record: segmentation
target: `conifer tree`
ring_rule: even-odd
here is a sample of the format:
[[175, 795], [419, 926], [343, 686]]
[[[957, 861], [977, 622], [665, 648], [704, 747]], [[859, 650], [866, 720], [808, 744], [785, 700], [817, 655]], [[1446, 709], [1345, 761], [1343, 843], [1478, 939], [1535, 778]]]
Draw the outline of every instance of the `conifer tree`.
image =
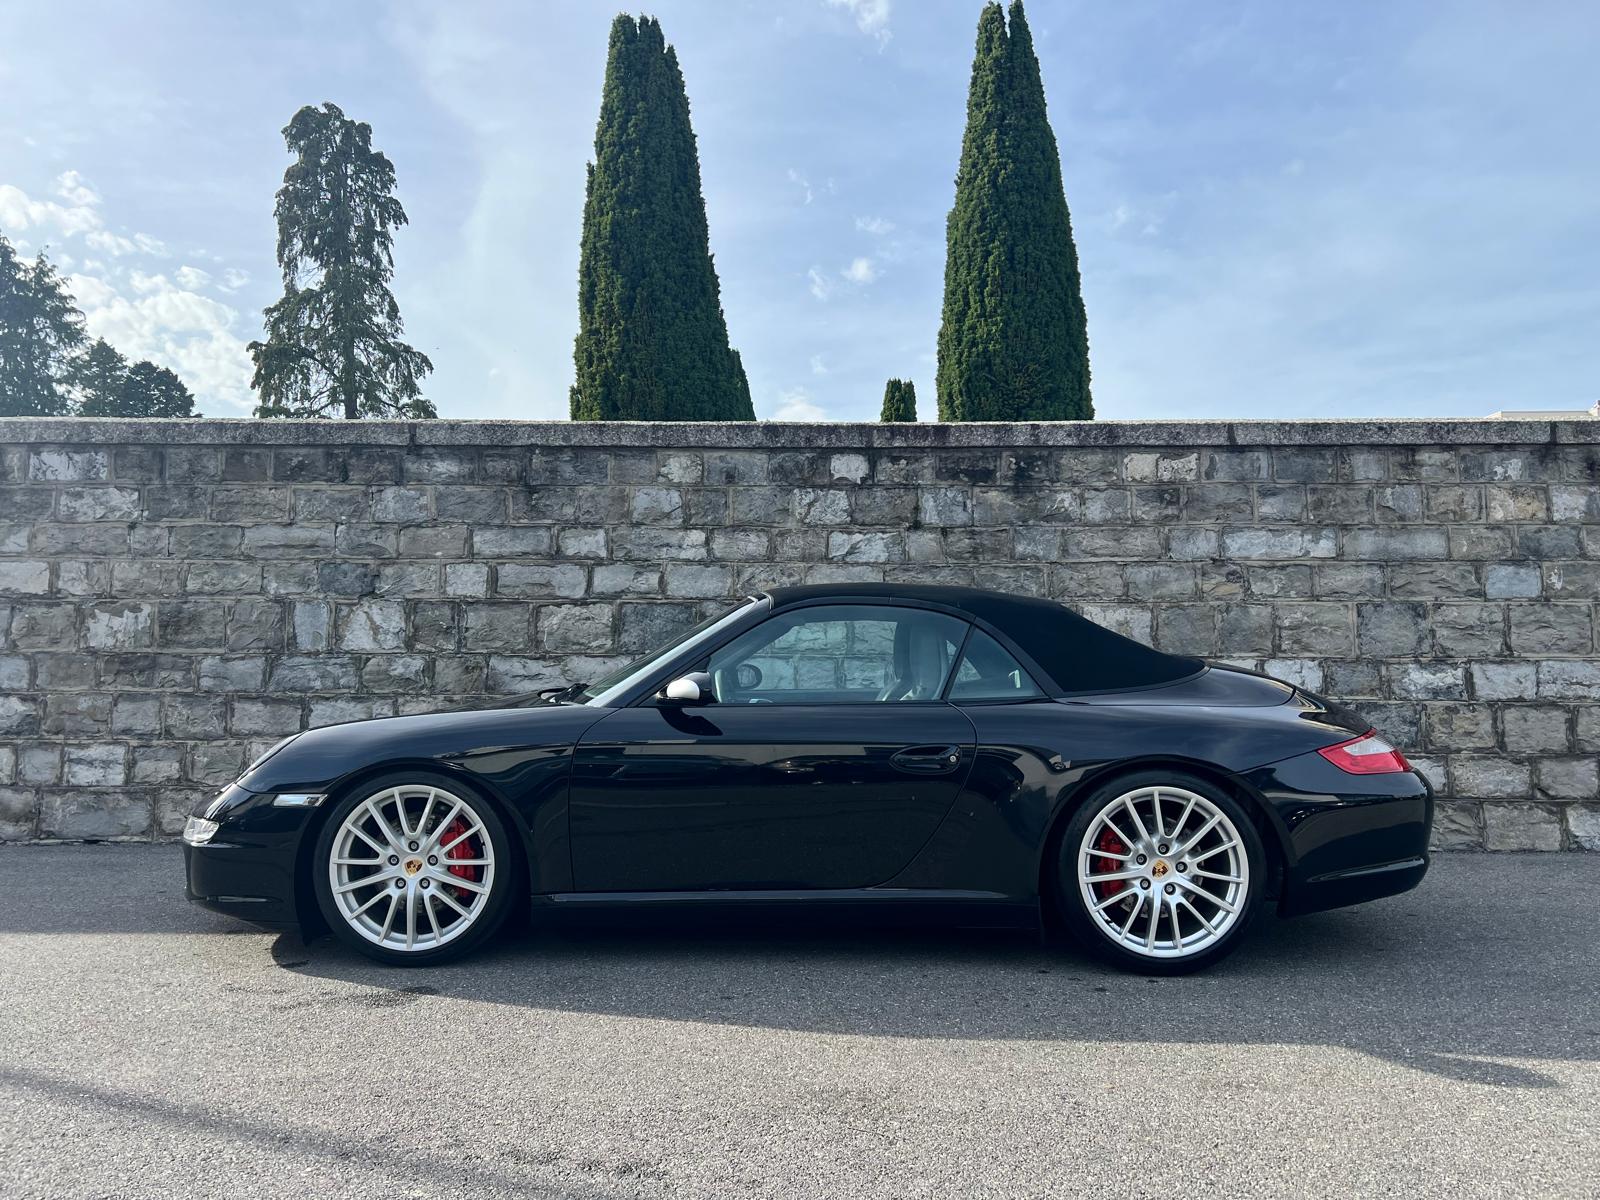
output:
[[579, 275], [580, 326], [575, 345], [576, 381], [570, 392], [573, 419], [672, 420], [753, 420], [748, 382], [737, 352], [731, 349], [712, 256], [688, 101], [677, 58], [656, 20], [619, 15], [612, 26], [593, 163], [588, 170]]
[[337, 105], [302, 107], [282, 132], [294, 159], [277, 194], [278, 256], [285, 288], [283, 297], [266, 311], [266, 338], [248, 346], [256, 367], [252, 385], [260, 395], [257, 417], [434, 417], [434, 407], [420, 395], [420, 380], [433, 369], [427, 356], [399, 339], [404, 327], [389, 285], [393, 275], [393, 229], [408, 221], [396, 196], [393, 163], [371, 145], [371, 126], [347, 118]]
[[83, 318], [50, 261], [41, 253], [31, 264], [19, 258], [10, 242], [0, 234], [0, 416], [62, 416], [72, 412], [71, 392], [83, 339]]
[[1008, 23], [998, 3], [987, 4], [980, 17], [955, 202], [948, 220], [943, 318], [938, 341], [937, 398], [940, 420], [1084, 420], [1093, 416], [1085, 311], [1057, 147], [1048, 120], [1041, 76], [1021, 0], [1012, 0]]
[[915, 389], [913, 381], [894, 378], [887, 381], [880, 417], [880, 422], [913, 422], [917, 420]]

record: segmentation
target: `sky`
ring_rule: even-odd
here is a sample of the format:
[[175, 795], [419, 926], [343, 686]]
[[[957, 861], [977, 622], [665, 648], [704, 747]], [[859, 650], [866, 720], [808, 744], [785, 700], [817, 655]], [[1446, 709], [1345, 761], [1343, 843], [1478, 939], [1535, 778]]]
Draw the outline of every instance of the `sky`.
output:
[[[1600, 394], [1600, 8], [1590, 1], [1312, 4], [1033, 0], [1029, 7], [1081, 261], [1097, 415], [1118, 419], [1475, 415], [1508, 408], [1587, 408]], [[298, 106], [330, 100], [373, 127], [375, 144], [393, 159], [410, 225], [397, 233], [395, 290], [410, 340], [436, 364], [424, 388], [442, 416], [547, 419], [567, 416], [582, 205], [614, 2], [296, 2], [0, 0], [0, 234], [58, 261], [95, 336], [179, 371], [209, 416], [249, 415], [249, 343], [280, 290], [271, 202], [288, 161], [280, 132]], [[665, 0], [652, 6], [685, 71], [724, 306], [761, 418], [875, 420], [887, 377], [914, 378], [923, 419], [932, 419], [946, 219], [952, 201], [979, 0]]]

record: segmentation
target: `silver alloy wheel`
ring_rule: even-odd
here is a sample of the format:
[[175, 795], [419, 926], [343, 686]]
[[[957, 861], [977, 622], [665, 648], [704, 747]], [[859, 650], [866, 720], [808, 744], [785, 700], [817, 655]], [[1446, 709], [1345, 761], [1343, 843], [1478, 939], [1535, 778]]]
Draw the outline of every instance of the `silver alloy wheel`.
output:
[[1115, 798], [1100, 811], [1083, 836], [1076, 859], [1078, 886], [1094, 926], [1115, 945], [1144, 957], [1168, 959], [1188, 957], [1216, 945], [1244, 914], [1250, 886], [1249, 862], [1240, 833], [1227, 814], [1203, 796], [1179, 787], [1145, 786]]
[[473, 926], [485, 910], [494, 885], [494, 848], [473, 803], [439, 787], [417, 784], [386, 788], [369, 796], [351, 810], [336, 833], [328, 866], [331, 893], [336, 907], [349, 926], [367, 940], [385, 948], [405, 952], [428, 951], [455, 940]]

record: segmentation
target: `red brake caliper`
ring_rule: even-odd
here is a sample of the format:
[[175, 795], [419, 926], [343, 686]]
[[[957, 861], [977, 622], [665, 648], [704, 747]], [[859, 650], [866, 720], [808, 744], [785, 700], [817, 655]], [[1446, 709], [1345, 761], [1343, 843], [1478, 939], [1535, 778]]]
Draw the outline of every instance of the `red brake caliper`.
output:
[[[1112, 854], [1128, 854], [1128, 849], [1121, 839], [1109, 828], [1104, 828], [1095, 841], [1095, 849]], [[1118, 871], [1125, 865], [1122, 860], [1105, 857], [1097, 857], [1091, 860], [1094, 874], [1106, 874]], [[1095, 883], [1093, 886], [1097, 895], [1103, 900], [1125, 889], [1126, 885], [1124, 881], [1108, 880]]]
[[[439, 840], [446, 844], [457, 838], [462, 839], [445, 852], [446, 860], [479, 858], [471, 844], [475, 839], [462, 836], [467, 833], [470, 827], [458, 816], [448, 826]], [[478, 882], [480, 868], [474, 865], [452, 865], [447, 868], [449, 873], [472, 882]], [[470, 897], [465, 889], [453, 889], [458, 899], [465, 901]]]

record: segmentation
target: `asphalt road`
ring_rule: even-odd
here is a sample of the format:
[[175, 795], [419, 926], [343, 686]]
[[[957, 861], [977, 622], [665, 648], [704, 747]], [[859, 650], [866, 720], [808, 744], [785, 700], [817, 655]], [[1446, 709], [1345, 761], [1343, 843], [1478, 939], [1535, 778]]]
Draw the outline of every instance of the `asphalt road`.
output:
[[1247, 947], [1208, 976], [1166, 980], [1114, 974], [1026, 935], [947, 930], [810, 933], [704, 928], [519, 934], [469, 962], [424, 972], [379, 968], [334, 946], [259, 933], [185, 905], [175, 847], [0, 847], [0, 1196], [245, 1196], [906, 1197], [1235, 1195], [1597, 1196], [1600, 1181], [1600, 856], [1445, 856], [1419, 891], [1393, 901], [1261, 927]]

